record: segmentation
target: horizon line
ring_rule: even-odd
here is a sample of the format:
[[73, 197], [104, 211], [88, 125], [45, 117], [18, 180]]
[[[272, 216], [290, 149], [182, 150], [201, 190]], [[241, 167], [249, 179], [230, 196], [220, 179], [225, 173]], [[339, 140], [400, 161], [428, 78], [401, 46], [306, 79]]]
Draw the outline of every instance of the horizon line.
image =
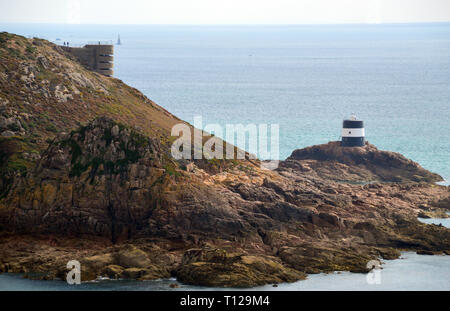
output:
[[347, 22], [313, 23], [266, 23], [268, 24], [260, 23], [241, 23], [230, 24], [226, 23], [221, 24], [219, 23], [215, 24], [203, 23], [196, 24], [192, 23], [118, 23], [116, 24], [112, 23], [72, 23], [38, 22], [1, 22], [0, 20], [0, 25], [15, 24], [42, 25], [62, 25], [85, 26], [94, 26], [92, 25], [101, 26], [309, 26], [332, 25], [378, 25], [401, 24], [435, 24], [450, 23], [450, 19], [445, 21], [422, 21], [400, 22]]

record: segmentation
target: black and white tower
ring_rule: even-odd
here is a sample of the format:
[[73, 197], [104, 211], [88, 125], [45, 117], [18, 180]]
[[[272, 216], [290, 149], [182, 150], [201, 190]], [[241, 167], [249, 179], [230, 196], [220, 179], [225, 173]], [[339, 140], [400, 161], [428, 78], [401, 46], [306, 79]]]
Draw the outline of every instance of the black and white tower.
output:
[[364, 146], [365, 140], [365, 135], [363, 121], [361, 120], [357, 120], [356, 116], [353, 114], [349, 120], [344, 120], [343, 122], [342, 135], [342, 139], [341, 146], [346, 147], [357, 147]]

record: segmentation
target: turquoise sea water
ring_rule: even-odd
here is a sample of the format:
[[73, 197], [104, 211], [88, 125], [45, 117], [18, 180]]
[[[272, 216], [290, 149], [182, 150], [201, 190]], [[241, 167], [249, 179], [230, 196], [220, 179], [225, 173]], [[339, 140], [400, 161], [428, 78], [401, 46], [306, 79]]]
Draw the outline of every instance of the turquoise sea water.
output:
[[244, 123], [276, 123], [280, 125], [280, 157], [284, 160], [294, 149], [339, 139], [342, 119], [353, 112], [365, 122], [367, 139], [381, 149], [400, 152], [450, 181], [450, 23], [427, 24], [262, 26], [186, 26], [42, 25], [0, 24], [0, 29], [28, 36], [39, 36], [60, 44], [67, 40], [73, 45], [94, 41], [115, 40], [120, 33], [123, 45], [115, 47], [115, 77], [139, 89], [150, 98], [176, 115], [192, 124], [194, 115], [202, 115], [204, 123]]

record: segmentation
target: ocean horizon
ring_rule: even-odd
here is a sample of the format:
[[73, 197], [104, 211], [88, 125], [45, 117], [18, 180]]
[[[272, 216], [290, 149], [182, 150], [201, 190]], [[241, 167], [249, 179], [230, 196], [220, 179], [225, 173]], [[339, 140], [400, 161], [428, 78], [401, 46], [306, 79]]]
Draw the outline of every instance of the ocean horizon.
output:
[[228, 26], [212, 25], [67, 25], [33, 24], [0, 24], [1, 31], [44, 38], [58, 44], [68, 42], [73, 46], [93, 41], [110, 41], [115, 43], [120, 33], [122, 45], [116, 45], [114, 55], [114, 76], [143, 92], [146, 96], [185, 121], [192, 123], [195, 116], [202, 116], [204, 124], [280, 124], [280, 159], [285, 159], [296, 149], [340, 139], [341, 121], [353, 113], [365, 122], [366, 139], [380, 149], [398, 152], [420, 164], [425, 168], [441, 175], [446, 181], [450, 180], [450, 35], [450, 23], [415, 23], [411, 24], [373, 24]]

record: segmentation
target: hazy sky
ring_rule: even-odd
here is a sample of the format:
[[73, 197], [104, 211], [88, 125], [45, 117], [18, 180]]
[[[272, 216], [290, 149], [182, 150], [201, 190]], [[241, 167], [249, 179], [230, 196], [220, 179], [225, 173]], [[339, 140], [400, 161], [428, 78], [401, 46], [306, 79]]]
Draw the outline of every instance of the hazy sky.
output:
[[374, 23], [397, 22], [427, 22], [450, 21], [450, 0], [0, 0], [0, 23], [18, 22], [39, 23], [132, 24], [287, 24], [332, 23]]

